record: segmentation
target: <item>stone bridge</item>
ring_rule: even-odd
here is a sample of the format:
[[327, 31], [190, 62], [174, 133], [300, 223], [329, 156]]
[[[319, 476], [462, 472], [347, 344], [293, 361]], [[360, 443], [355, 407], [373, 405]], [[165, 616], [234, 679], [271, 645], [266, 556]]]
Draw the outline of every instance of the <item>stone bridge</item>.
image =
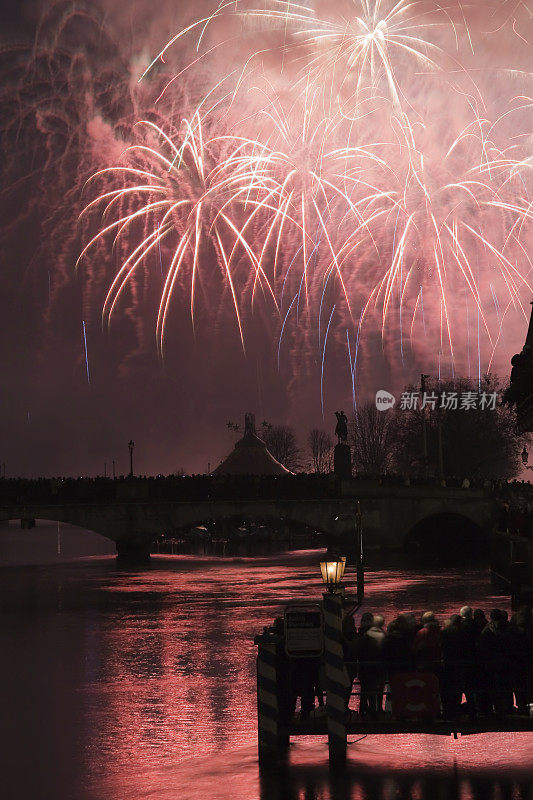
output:
[[248, 521], [303, 525], [327, 534], [329, 541], [348, 541], [353, 535], [357, 501], [361, 507], [366, 548], [400, 548], [410, 543], [415, 545], [428, 536], [446, 537], [449, 529], [459, 530], [460, 540], [471, 532], [487, 531], [495, 524], [498, 503], [492, 495], [480, 489], [445, 488], [429, 485], [404, 485], [398, 482], [383, 483], [355, 479], [341, 480], [334, 476], [310, 476], [217, 478], [205, 476], [114, 480], [106, 479], [74, 479], [27, 481], [0, 481], [0, 521], [12, 519], [39, 519], [59, 521], [94, 531], [116, 542], [118, 554], [127, 557], [146, 557], [154, 540], [162, 534], [208, 522], [227, 521], [237, 524]]

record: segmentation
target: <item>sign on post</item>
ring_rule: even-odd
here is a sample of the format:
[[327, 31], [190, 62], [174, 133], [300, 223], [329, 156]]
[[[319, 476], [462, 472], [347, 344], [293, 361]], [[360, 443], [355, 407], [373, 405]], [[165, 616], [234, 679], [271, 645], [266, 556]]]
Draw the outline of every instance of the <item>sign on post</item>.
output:
[[285, 648], [287, 655], [291, 657], [306, 657], [321, 656], [324, 651], [324, 626], [322, 610], [318, 604], [303, 606], [288, 606], [285, 611], [284, 616]]

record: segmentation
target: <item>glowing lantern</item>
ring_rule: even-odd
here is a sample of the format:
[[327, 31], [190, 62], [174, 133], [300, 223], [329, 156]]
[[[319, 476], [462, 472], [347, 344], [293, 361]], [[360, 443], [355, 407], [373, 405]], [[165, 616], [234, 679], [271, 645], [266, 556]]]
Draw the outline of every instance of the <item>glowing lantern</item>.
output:
[[323, 582], [331, 593], [335, 592], [343, 578], [346, 562], [346, 557], [339, 557], [329, 559], [320, 563]]

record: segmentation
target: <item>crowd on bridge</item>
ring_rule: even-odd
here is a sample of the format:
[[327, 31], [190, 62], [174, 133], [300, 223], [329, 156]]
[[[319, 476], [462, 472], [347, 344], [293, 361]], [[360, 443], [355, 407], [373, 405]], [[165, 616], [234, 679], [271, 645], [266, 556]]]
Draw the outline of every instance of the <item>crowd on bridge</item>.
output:
[[323, 474], [275, 476], [239, 475], [213, 476], [204, 474], [192, 475], [171, 474], [152, 476], [82, 477], [24, 479], [20, 478], [0, 479], [0, 504], [48, 504], [129, 501], [202, 501], [239, 499], [243, 500], [318, 497], [339, 497], [339, 482], [336, 476]]
[[[30, 479], [22, 478], [0, 478], [0, 504], [47, 504], [158, 500], [165, 501], [199, 501], [223, 499], [260, 500], [305, 499], [311, 497], [315, 499], [326, 499], [344, 496], [347, 483], [333, 473], [300, 473], [281, 476], [271, 475], [211, 475], [207, 474], [189, 475], [176, 474], [151, 476], [141, 475], [59, 477]], [[466, 478], [449, 478], [443, 482], [422, 478], [416, 480], [397, 475], [357, 476], [353, 478], [353, 490], [374, 487], [377, 492], [396, 487], [416, 487], [432, 491], [436, 489], [477, 489], [489, 494], [497, 492], [499, 487], [490, 482], [479, 482]]]
[[[442, 624], [433, 612], [427, 611], [418, 619], [414, 613], [401, 613], [386, 625], [383, 615], [364, 612], [357, 627], [352, 616], [346, 612], [343, 621], [343, 639], [346, 686], [346, 706], [348, 710], [352, 692], [359, 695], [358, 711], [361, 716], [380, 717], [390, 709], [390, 687], [396, 675], [416, 673], [435, 676], [440, 691], [441, 715], [443, 719], [455, 719], [464, 712], [471, 717], [490, 714], [529, 714], [529, 704], [533, 702], [533, 618], [531, 606], [523, 605], [509, 618], [507, 612], [496, 608], [490, 611], [488, 618], [483, 610], [465, 606]], [[319, 659], [294, 659], [288, 668], [291, 675], [289, 709], [294, 712], [297, 698], [301, 697], [301, 715], [305, 718], [313, 712], [316, 698], [320, 707], [324, 704], [322, 667]]]

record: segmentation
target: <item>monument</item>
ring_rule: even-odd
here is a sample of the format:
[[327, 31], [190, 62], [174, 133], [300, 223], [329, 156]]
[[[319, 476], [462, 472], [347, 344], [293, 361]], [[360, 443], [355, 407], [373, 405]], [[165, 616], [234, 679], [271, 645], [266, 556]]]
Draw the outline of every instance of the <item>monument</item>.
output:
[[337, 422], [335, 430], [335, 434], [338, 439], [334, 449], [334, 474], [341, 478], [348, 478], [352, 477], [351, 451], [349, 445], [347, 444], [348, 432], [347, 424], [348, 420], [342, 409], [340, 412], [335, 412]]

